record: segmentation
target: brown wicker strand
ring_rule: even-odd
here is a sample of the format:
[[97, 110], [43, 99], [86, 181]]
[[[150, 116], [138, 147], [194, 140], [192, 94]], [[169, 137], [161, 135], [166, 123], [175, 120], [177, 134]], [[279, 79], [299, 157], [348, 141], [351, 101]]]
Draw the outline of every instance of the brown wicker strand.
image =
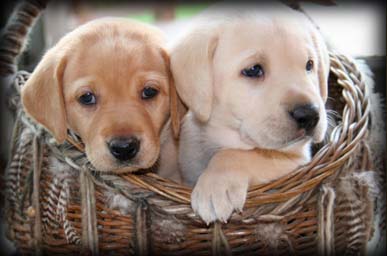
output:
[[334, 239], [333, 235], [334, 227], [333, 212], [335, 200], [335, 193], [331, 186], [326, 185], [322, 185], [320, 192], [320, 199], [318, 204], [319, 214], [318, 235], [319, 243], [318, 243], [320, 255], [324, 255], [328, 256], [331, 255], [335, 255], [334, 250]]
[[212, 244], [212, 253], [214, 256], [221, 255], [231, 256], [231, 251], [230, 246], [222, 230], [221, 223], [217, 222], [213, 225]]
[[34, 211], [35, 218], [34, 229], [34, 239], [35, 255], [42, 255], [41, 247], [42, 241], [42, 225], [41, 221], [40, 202], [40, 180], [42, 164], [42, 152], [43, 154], [42, 147], [39, 137], [35, 136], [33, 140], [33, 148], [34, 152], [33, 159], [34, 166], [33, 167], [33, 186], [32, 203]]
[[136, 215], [136, 255], [143, 256], [149, 255], [149, 248], [147, 225], [147, 211], [148, 207], [144, 200], [139, 200], [137, 204]]
[[34, 23], [39, 16], [40, 12], [46, 7], [48, 0], [26, 0], [17, 5], [4, 29], [0, 37], [0, 76], [5, 76], [14, 74], [17, 70], [16, 65], [16, 60], [18, 56], [22, 53], [27, 41], [26, 38], [28, 34]]
[[81, 196], [82, 224], [82, 241], [83, 253], [89, 255], [90, 253], [93, 255], [98, 255], [98, 236], [96, 216], [96, 211], [94, 191], [94, 185], [88, 176], [88, 170], [83, 169], [80, 173]]

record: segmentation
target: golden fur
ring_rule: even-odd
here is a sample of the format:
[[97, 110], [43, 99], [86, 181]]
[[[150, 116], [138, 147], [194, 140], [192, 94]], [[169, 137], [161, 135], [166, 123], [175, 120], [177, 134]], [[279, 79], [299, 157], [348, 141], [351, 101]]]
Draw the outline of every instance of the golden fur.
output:
[[[171, 107], [172, 117], [176, 116], [176, 94], [169, 68], [169, 57], [165, 49], [163, 35], [158, 29], [138, 22], [117, 18], [103, 18], [85, 24], [66, 35], [51, 49], [44, 56], [23, 88], [22, 93], [22, 101], [26, 112], [38, 122], [50, 131], [59, 143], [63, 143], [67, 136], [68, 128], [80, 136], [84, 144], [87, 156], [91, 163], [100, 171], [116, 171], [125, 172], [152, 167], [159, 155], [159, 134], [168, 117]], [[140, 150], [134, 159], [124, 164], [117, 162], [108, 150], [107, 142], [113, 138], [123, 136], [137, 136], [141, 142]], [[96, 94], [97, 102], [94, 106], [85, 106], [79, 103], [79, 97], [88, 90]], [[147, 100], [141, 99], [141, 92], [145, 86], [151, 86], [159, 90], [159, 94], [154, 98]], [[178, 131], [178, 122], [173, 118], [174, 129]]]

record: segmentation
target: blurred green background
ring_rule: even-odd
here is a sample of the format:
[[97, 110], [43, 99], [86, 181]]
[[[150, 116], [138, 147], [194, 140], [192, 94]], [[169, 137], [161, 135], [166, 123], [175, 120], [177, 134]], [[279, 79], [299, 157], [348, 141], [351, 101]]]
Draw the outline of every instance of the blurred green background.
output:
[[[203, 10], [208, 7], [209, 4], [180, 4], [182, 5], [177, 5], [174, 9], [174, 16], [175, 20], [188, 19], [197, 14]], [[128, 15], [128, 18], [132, 18], [146, 23], [155, 23], [156, 21], [156, 17], [155, 13], [151, 10], [147, 10], [140, 13], [132, 15]]]

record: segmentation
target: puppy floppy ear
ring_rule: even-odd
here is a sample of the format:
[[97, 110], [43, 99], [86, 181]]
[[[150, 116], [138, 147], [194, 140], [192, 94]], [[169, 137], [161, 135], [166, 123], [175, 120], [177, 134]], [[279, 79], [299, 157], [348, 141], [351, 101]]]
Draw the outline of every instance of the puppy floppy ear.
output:
[[319, 31], [315, 28], [312, 28], [312, 39], [316, 50], [318, 55], [317, 68], [319, 82], [320, 92], [322, 98], [324, 102], [326, 102], [328, 94], [328, 80], [330, 68], [330, 60], [328, 50], [325, 42], [322, 36]]
[[170, 104], [171, 120], [171, 124], [174, 138], [177, 139], [179, 138], [180, 128], [182, 115], [184, 115], [184, 107], [176, 91], [176, 90], [173, 79], [171, 79], [170, 86]]
[[169, 88], [169, 96], [171, 125], [174, 138], [177, 139], [179, 138], [181, 119], [185, 112], [185, 109], [178, 94], [177, 93], [173, 76], [171, 71], [170, 64], [170, 58], [168, 54], [165, 49], [161, 49], [161, 53], [163, 57], [166, 64], [167, 74], [168, 72]]
[[34, 71], [22, 89], [21, 94], [22, 101], [25, 111], [34, 119], [52, 133], [58, 143], [63, 143], [67, 136], [67, 126], [62, 84], [62, 80], [66, 61], [65, 57], [57, 54], [54, 49], [51, 49], [43, 58]]
[[171, 54], [171, 68], [176, 85], [176, 89], [182, 100], [200, 121], [204, 122], [208, 121], [212, 110], [213, 98], [212, 62], [218, 40], [214, 30], [212, 31], [203, 29], [194, 31], [189, 34], [184, 36], [172, 49]]

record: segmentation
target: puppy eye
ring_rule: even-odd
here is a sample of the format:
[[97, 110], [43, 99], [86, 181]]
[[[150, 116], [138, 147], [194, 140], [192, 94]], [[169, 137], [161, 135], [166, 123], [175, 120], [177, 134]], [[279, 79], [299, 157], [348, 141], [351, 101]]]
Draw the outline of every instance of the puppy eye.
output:
[[306, 64], [306, 69], [307, 71], [311, 71], [313, 69], [314, 65], [314, 64], [313, 60], [308, 60]]
[[142, 90], [141, 94], [141, 98], [145, 100], [150, 99], [156, 96], [159, 92], [158, 90], [152, 87], [146, 87]]
[[246, 69], [243, 69], [241, 72], [241, 74], [247, 77], [254, 78], [259, 78], [264, 76], [264, 71], [263, 67], [259, 64], [257, 64], [253, 66]]
[[81, 104], [86, 105], [92, 105], [96, 104], [96, 99], [95, 95], [91, 92], [87, 92], [85, 93], [78, 98], [80, 99], [78, 99]]

